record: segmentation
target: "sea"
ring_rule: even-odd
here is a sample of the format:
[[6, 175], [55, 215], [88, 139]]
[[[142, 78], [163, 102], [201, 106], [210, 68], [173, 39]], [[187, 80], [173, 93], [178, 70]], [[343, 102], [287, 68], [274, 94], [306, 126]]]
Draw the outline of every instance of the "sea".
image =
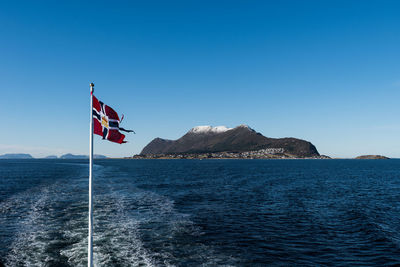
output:
[[[96, 266], [382, 266], [400, 265], [400, 160], [154, 160], [104, 159], [94, 161], [94, 261]], [[29, 160], [0, 160], [0, 266], [87, 266], [88, 180], [88, 160], [59, 160], [33, 159]]]

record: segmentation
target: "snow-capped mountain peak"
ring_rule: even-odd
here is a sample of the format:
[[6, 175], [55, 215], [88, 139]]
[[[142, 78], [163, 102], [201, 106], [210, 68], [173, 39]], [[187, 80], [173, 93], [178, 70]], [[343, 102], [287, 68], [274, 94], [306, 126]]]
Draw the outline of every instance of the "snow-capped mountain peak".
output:
[[218, 126], [214, 127], [210, 126], [197, 126], [193, 128], [188, 132], [191, 133], [222, 133], [233, 129], [234, 128], [229, 128], [225, 126]]

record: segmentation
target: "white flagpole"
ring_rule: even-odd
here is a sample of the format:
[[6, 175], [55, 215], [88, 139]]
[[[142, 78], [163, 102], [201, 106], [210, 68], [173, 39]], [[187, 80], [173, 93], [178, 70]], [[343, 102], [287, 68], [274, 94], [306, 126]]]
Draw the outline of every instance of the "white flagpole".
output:
[[93, 227], [93, 211], [92, 194], [92, 190], [93, 168], [93, 99], [94, 85], [92, 82], [90, 85], [90, 92], [91, 90], [90, 99], [90, 144], [89, 151], [90, 149], [89, 164], [89, 207], [88, 230], [88, 267], [93, 267], [93, 231], [92, 233]]

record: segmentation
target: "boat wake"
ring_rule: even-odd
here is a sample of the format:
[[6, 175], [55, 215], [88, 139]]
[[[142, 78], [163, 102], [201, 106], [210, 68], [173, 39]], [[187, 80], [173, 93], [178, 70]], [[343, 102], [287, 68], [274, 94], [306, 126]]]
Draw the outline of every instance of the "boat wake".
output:
[[[235, 260], [219, 254], [209, 246], [201, 244], [195, 244], [190, 240], [202, 235], [201, 230], [190, 220], [190, 216], [176, 211], [172, 200], [152, 192], [137, 188], [129, 175], [122, 173], [118, 173], [111, 167], [106, 167], [95, 165], [94, 200], [94, 262], [96, 266], [173, 266], [182, 264], [182, 259], [189, 264], [222, 265]], [[54, 183], [33, 188], [15, 195], [0, 203], [0, 222], [6, 227], [12, 229], [9, 239], [8, 251], [5, 260], [6, 266], [18, 266], [22, 265], [33, 266], [81, 266], [87, 264], [87, 215], [87, 167], [82, 165], [79, 177], [69, 177], [65, 179], [57, 179]]]

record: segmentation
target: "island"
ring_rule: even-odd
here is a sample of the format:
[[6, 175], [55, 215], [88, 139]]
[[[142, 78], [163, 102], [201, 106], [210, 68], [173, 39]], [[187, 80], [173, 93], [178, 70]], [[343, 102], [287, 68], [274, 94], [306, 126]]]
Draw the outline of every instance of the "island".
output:
[[281, 138], [272, 138], [266, 137], [246, 125], [240, 125], [234, 128], [230, 128], [223, 126], [211, 127], [213, 126], [198, 126], [193, 128], [180, 138], [176, 140], [169, 140], [160, 138], [156, 138], [143, 148], [140, 154], [127, 158], [140, 159], [210, 159], [214, 158], [221, 159], [229, 159], [233, 158], [242, 159], [271, 159], [302, 158], [325, 159], [330, 157], [320, 155], [316, 148], [311, 142], [291, 137]]
[[356, 159], [389, 159], [388, 157], [380, 155], [362, 155], [355, 158]]
[[22, 153], [10, 153], [8, 154], [0, 155], [0, 159], [33, 159], [33, 158], [30, 154]]
[[[76, 155], [69, 153], [67, 154], [63, 154], [65, 155], [60, 156], [60, 159], [87, 159], [90, 157], [86, 155]], [[93, 156], [94, 159], [107, 159], [107, 157], [103, 155], [95, 154]]]

